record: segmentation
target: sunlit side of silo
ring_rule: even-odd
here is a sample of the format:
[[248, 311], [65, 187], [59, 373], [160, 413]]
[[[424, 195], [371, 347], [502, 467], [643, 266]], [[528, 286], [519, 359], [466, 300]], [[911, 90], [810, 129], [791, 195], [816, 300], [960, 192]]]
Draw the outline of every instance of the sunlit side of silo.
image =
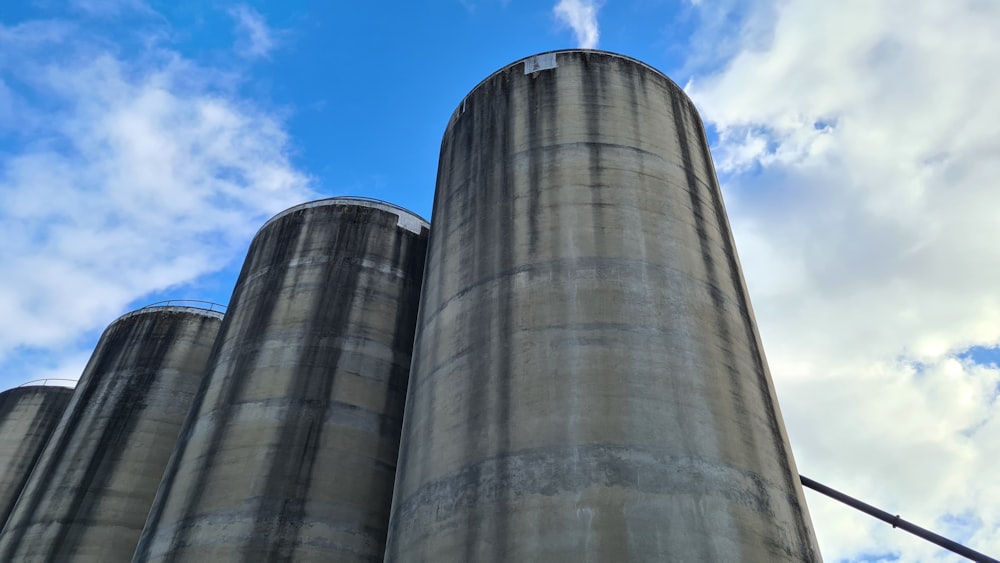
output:
[[820, 559], [747, 294], [702, 123], [686, 94], [663, 74], [635, 60], [605, 52], [575, 50], [543, 54], [505, 67], [478, 85], [453, 114], [442, 143], [429, 247], [386, 556], [386, 561], [815, 561]]
[[0, 394], [0, 528], [1, 530], [31, 471], [49, 438], [56, 427], [73, 393], [73, 389], [59, 386], [29, 385], [8, 390]]
[[210, 365], [206, 381], [158, 494], [134, 561], [378, 561], [383, 553], [429, 224], [405, 210], [384, 203], [348, 198], [334, 198], [293, 207], [270, 220], [255, 237], [237, 283]]
[[48, 442], [0, 536], [0, 561], [50, 561], [97, 562], [128, 561], [133, 553], [160, 480], [204, 372], [210, 351], [221, 323], [221, 313], [190, 307], [147, 307], [120, 317], [105, 330], [53, 435]]

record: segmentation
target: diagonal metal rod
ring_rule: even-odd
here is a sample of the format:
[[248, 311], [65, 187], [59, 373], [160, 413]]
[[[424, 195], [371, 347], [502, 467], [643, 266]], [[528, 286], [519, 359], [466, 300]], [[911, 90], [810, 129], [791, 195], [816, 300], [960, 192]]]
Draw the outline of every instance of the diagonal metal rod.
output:
[[802, 485], [812, 489], [890, 524], [895, 528], [899, 528], [924, 539], [952, 552], [980, 563], [1000, 563], [1000, 561], [916, 525], [903, 519], [898, 515], [893, 515], [806, 477], [799, 475]]

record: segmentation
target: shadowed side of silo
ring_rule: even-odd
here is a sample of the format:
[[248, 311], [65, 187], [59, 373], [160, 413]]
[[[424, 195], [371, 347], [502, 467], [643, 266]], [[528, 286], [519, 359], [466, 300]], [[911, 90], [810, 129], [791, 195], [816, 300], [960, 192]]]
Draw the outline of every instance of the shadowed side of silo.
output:
[[0, 394], [0, 530], [6, 521], [18, 497], [46, 443], [57, 425], [73, 393], [73, 388], [38, 385], [29, 385], [8, 390]]
[[429, 224], [409, 212], [384, 203], [347, 198], [333, 198], [290, 208], [265, 224], [252, 242], [202, 389], [161, 486], [134, 561], [380, 561], [384, 548]]
[[0, 561], [95, 562], [127, 561], [133, 553], [160, 480], [203, 375], [223, 314], [192, 307], [147, 307], [121, 316], [105, 330], [53, 435], [48, 442], [0, 536]]
[[442, 145], [427, 261], [386, 556], [386, 561], [816, 561], [820, 558], [750, 306], [700, 117], [683, 91], [661, 73], [635, 60], [605, 52], [575, 50], [542, 54], [511, 65], [488, 77], [466, 97], [449, 122]]

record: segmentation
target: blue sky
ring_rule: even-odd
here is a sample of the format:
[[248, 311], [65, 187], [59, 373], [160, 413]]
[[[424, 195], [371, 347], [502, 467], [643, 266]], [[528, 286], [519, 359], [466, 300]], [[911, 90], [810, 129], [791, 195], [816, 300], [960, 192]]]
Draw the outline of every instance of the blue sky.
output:
[[[1000, 172], [1000, 77], [982, 71], [1000, 61], [1000, 4], [993, 2], [756, 0], [447, 0], [379, 3], [96, 0], [16, 0], [0, 7], [0, 387], [43, 377], [78, 377], [103, 327], [130, 309], [163, 299], [188, 298], [227, 302], [251, 236], [269, 216], [296, 203], [337, 194], [387, 199], [429, 218], [441, 135], [452, 110], [477, 82], [509, 62], [546, 50], [583, 46], [622, 52], [665, 71], [690, 94], [707, 122], [730, 218], [797, 462], [803, 474], [987, 551], [1000, 552], [1000, 489], [993, 466], [1000, 457], [999, 355], [1000, 193], [993, 186]], [[939, 551], [810, 493], [810, 509], [827, 560], [869, 561], [875, 553], [900, 561], [948, 561]]]

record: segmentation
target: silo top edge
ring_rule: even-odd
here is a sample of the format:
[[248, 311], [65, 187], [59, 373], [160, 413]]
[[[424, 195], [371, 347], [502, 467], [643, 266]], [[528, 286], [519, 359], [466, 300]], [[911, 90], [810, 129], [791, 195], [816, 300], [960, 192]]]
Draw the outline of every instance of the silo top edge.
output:
[[168, 312], [180, 312], [193, 314], [221, 320], [224, 318], [224, 313], [206, 308], [190, 306], [174, 305], [160, 305], [154, 304], [124, 314], [111, 323], [109, 327], [117, 323], [133, 317], [145, 314]]
[[418, 215], [406, 209], [384, 201], [357, 196], [337, 196], [296, 205], [278, 213], [265, 222], [259, 229], [257, 235], [270, 224], [288, 215], [305, 209], [336, 205], [345, 205], [374, 208], [394, 214], [398, 217], [397, 226], [419, 235], [423, 229], [430, 229], [430, 223]]
[[[68, 391], [72, 392], [78, 381], [69, 379], [48, 378], [50, 379], [40, 379], [28, 381], [15, 387], [0, 391], [0, 395], [19, 390], [23, 393], [28, 392], [39, 392], [60, 393]], [[46, 382], [61, 382], [59, 383], [44, 383]], [[44, 382], [39, 384], [38, 382]]]
[[23, 388], [27, 389], [32, 388], [70, 388], [72, 387], [65, 384], [70, 382], [74, 387], [78, 380], [63, 378], [43, 378], [28, 381], [20, 384], [15, 388]]
[[[683, 89], [679, 85], [663, 72], [649, 64], [629, 56], [609, 51], [597, 49], [589, 49], [574, 48], [546, 51], [519, 59], [504, 66], [487, 76], [468, 92], [459, 103], [449, 122], [449, 126], [462, 109], [467, 99], [474, 94], [477, 90], [496, 76], [504, 73], [520, 64], [526, 64], [532, 61], [539, 60], [543, 62], [538, 71], [556, 67], [557, 56], [561, 54], [577, 53], [590, 54], [612, 57], [628, 61], [644, 68], [659, 76], [683, 93]], [[550, 56], [553, 64], [545, 64]]]

